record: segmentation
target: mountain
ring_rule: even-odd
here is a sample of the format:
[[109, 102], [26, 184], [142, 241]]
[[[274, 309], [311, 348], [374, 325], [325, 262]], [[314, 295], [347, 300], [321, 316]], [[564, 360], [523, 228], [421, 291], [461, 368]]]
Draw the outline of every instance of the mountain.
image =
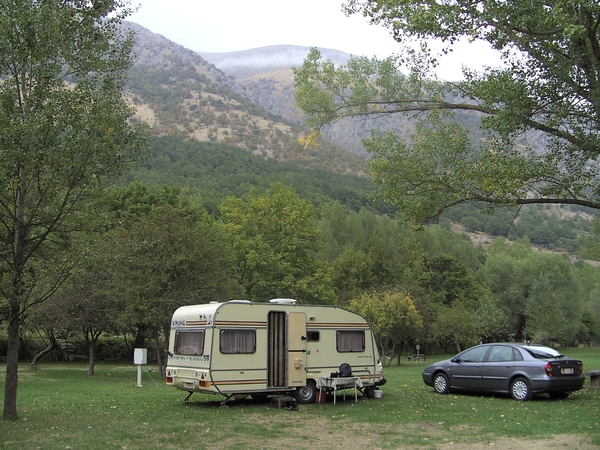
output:
[[290, 74], [285, 82], [276, 82], [275, 74], [278, 70], [270, 71], [268, 77], [259, 78], [247, 83], [240, 82], [198, 54], [136, 24], [129, 22], [125, 24], [136, 33], [137, 39], [133, 50], [135, 56], [134, 63], [130, 71], [126, 94], [137, 111], [137, 119], [148, 123], [152, 134], [156, 136], [173, 135], [185, 139], [222, 143], [241, 147], [257, 155], [307, 167], [318, 167], [341, 173], [362, 173], [364, 158], [356, 155], [340, 146], [325, 139], [318, 148], [304, 149], [297, 140], [308, 132], [301, 124], [298, 115], [294, 110], [291, 83], [291, 67], [281, 66], [281, 70]]
[[[230, 76], [259, 102], [268, 111], [294, 123], [301, 124], [301, 114], [295, 103], [293, 85], [294, 79], [292, 67], [300, 67], [310, 51], [310, 47], [279, 45], [234, 52], [220, 53], [198, 52], [202, 57]], [[360, 140], [368, 136], [373, 129], [394, 129], [402, 133], [407, 133], [413, 130], [413, 124], [410, 119], [399, 115], [385, 117], [345, 119], [323, 128], [322, 132], [325, 139], [363, 158], [368, 156]], [[318, 48], [323, 58], [331, 61], [337, 65], [346, 64], [353, 55], [332, 49]]]
[[[399, 133], [410, 131], [413, 125], [409, 118], [393, 117], [341, 121], [327, 130], [319, 148], [303, 149], [297, 139], [307, 134], [293, 100], [293, 67], [300, 64], [310, 49], [304, 47], [275, 46], [238, 52], [200, 55], [138, 25], [128, 23], [138, 35], [134, 64], [130, 71], [126, 94], [137, 110], [137, 118], [148, 123], [152, 134], [163, 139], [153, 139], [153, 155], [128, 181], [140, 180], [147, 183], [176, 184], [203, 190], [214, 208], [223, 195], [241, 195], [239, 190], [258, 185], [265, 186], [274, 179], [292, 185], [316, 204], [330, 197], [355, 210], [363, 206], [365, 193], [375, 188], [367, 177], [339, 177], [335, 174], [362, 174], [366, 154], [359, 141], [376, 127], [396, 129]], [[499, 225], [482, 222], [480, 213], [455, 211], [449, 218], [473, 232], [499, 228], [506, 233], [516, 213], [511, 214], [509, 224]], [[324, 56], [340, 65], [351, 56], [334, 50], [321, 49]], [[236, 152], [240, 147], [269, 164], [263, 165]], [[458, 120], [476, 129], [476, 118], [465, 116]], [[558, 246], [572, 251], [574, 244], [566, 236]], [[297, 170], [289, 165], [277, 166], [277, 162], [289, 163], [304, 170]], [[546, 241], [548, 233], [539, 233]]]
[[[220, 53], [198, 52], [204, 59], [213, 64], [229, 76], [233, 77], [239, 85], [243, 86], [264, 108], [271, 112], [297, 124], [301, 123], [300, 110], [296, 107], [293, 95], [293, 84], [294, 78], [292, 68], [301, 66], [309, 51], [309, 47], [285, 45], [276, 45], [242, 51]], [[318, 48], [323, 56], [337, 64], [346, 64], [352, 55], [336, 50]]]

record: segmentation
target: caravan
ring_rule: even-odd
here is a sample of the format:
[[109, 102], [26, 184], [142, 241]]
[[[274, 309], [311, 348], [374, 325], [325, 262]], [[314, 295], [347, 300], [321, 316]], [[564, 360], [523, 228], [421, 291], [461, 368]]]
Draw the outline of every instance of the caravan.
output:
[[239, 300], [181, 307], [175, 311], [172, 318], [166, 377], [167, 384], [188, 392], [188, 398], [195, 392], [224, 395], [223, 404], [229, 400], [249, 395], [259, 398], [275, 394], [292, 394], [298, 403], [311, 403], [315, 400], [318, 380], [327, 378], [343, 364], [349, 364], [354, 377], [359, 379], [362, 392], [368, 397], [373, 396], [376, 387], [384, 384], [383, 369], [371, 328], [365, 319], [360, 315], [336, 306], [300, 305], [291, 299], [274, 299], [267, 303], [261, 303]]

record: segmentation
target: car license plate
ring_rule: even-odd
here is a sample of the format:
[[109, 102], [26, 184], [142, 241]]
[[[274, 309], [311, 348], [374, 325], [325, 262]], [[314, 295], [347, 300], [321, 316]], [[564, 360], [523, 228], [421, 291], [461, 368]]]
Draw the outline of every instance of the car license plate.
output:
[[565, 368], [561, 368], [561, 374], [568, 375], [570, 375], [574, 373], [574, 369], [572, 367], [569, 367]]
[[194, 389], [194, 387], [193, 383], [191, 383], [185, 382], [184, 384], [184, 388], [187, 389]]

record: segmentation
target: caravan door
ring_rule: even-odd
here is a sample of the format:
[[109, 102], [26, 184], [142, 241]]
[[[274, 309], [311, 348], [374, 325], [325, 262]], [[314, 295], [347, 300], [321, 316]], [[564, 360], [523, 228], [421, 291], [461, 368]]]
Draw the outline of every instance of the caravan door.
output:
[[306, 344], [307, 340], [306, 325], [306, 314], [299, 312], [290, 312], [288, 315], [288, 353], [287, 357], [288, 361], [288, 386], [296, 386], [301, 387], [306, 385]]

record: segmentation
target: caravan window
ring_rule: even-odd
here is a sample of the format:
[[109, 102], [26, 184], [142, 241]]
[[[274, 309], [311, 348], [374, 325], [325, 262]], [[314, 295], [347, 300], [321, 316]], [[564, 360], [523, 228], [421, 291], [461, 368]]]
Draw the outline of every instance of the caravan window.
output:
[[174, 353], [180, 355], [203, 355], [204, 339], [204, 330], [176, 330]]
[[318, 331], [307, 331], [307, 340], [308, 342], [319, 341], [320, 339], [320, 332]]
[[256, 349], [256, 330], [225, 329], [220, 332], [220, 352], [226, 354], [246, 354], [255, 353]]
[[363, 330], [358, 330], [354, 331], [337, 331], [337, 352], [363, 352], [365, 349], [365, 336]]

